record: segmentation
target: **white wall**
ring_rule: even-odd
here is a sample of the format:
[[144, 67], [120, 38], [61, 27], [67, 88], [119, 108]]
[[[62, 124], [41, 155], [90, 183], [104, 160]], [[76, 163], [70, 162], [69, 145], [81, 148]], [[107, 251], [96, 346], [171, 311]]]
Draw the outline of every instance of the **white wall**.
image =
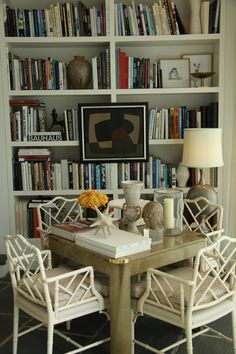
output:
[[[0, 128], [0, 253], [5, 253], [5, 249], [4, 244], [3, 237], [5, 234], [10, 232], [9, 208], [8, 195], [8, 181], [7, 177], [6, 152], [6, 141], [4, 131], [5, 131], [4, 124], [4, 113], [3, 96], [2, 77], [2, 73], [0, 69]], [[4, 55], [1, 48], [0, 55], [0, 62], [2, 59], [2, 55]], [[2, 67], [1, 63], [0, 67]]]
[[[236, 0], [226, 0], [226, 29], [225, 46], [224, 69], [224, 82], [225, 86], [224, 95], [224, 111], [223, 120], [224, 118], [223, 145], [224, 162], [223, 173], [223, 190], [224, 224], [225, 234], [232, 233], [232, 223], [230, 222], [230, 209], [232, 205], [231, 201], [233, 197], [232, 192], [231, 184], [236, 182], [231, 180], [232, 156], [232, 142], [235, 137], [235, 133], [233, 128], [233, 124], [236, 119], [235, 103], [236, 97], [236, 42], [235, 38], [236, 32]], [[231, 215], [231, 217], [235, 219], [235, 209]], [[236, 236], [236, 228], [234, 231], [234, 236]]]

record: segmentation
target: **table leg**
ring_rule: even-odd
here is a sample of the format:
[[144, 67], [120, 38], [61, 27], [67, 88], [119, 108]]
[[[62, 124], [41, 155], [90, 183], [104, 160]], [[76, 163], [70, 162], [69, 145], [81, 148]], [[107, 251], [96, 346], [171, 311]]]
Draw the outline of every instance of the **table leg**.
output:
[[130, 263], [124, 264], [111, 264], [110, 281], [110, 315], [111, 349], [111, 354], [131, 354], [132, 343], [131, 318], [131, 309], [130, 286]]

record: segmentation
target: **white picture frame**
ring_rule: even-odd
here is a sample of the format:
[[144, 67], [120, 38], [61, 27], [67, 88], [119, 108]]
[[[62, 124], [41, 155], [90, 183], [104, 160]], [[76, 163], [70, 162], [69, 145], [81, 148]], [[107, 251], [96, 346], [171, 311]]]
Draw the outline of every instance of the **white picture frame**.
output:
[[[196, 72], [201, 72], [205, 73], [208, 72], [212, 72], [213, 68], [213, 57], [212, 53], [204, 53], [202, 54], [184, 54], [182, 57], [185, 59], [189, 59], [190, 63], [190, 86], [193, 87], [200, 87], [201, 85], [201, 81], [202, 80], [191, 77], [191, 73]], [[209, 76], [209, 78], [204, 79], [204, 86], [206, 86], [211, 87], [213, 82], [213, 78]]]
[[160, 60], [160, 68], [162, 75], [162, 87], [165, 88], [182, 88], [189, 87], [190, 83], [189, 66], [189, 59], [167, 59], [165, 60]]

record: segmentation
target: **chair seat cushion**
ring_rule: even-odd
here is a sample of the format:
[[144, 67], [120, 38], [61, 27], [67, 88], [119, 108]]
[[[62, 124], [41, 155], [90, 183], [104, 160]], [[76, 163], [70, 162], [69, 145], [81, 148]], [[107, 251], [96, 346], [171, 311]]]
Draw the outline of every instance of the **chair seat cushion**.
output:
[[[217, 278], [215, 281], [213, 276], [208, 275], [205, 279], [201, 286], [197, 290], [195, 296], [195, 304], [199, 303], [202, 304], [207, 303], [226, 294], [229, 288], [228, 284], [226, 289]], [[163, 293], [157, 285], [157, 284], [152, 283], [152, 288], [159, 301], [164, 305], [168, 304], [167, 297], [175, 307], [179, 309], [180, 303], [180, 288], [179, 283], [173, 280], [167, 280], [171, 283], [171, 288], [166, 284], [162, 277], [157, 276], [157, 278], [164, 290], [165, 294], [164, 296]], [[167, 273], [186, 280], [193, 280], [193, 268], [189, 267], [181, 267], [167, 271]], [[144, 294], [146, 287], [146, 279], [132, 283], [132, 296], [135, 298], [140, 298]], [[185, 296], [184, 300], [186, 306], [189, 299], [189, 288], [185, 287]], [[206, 291], [209, 285], [214, 279], [214, 281], [211, 290]], [[152, 294], [150, 294], [149, 298], [155, 301], [155, 296]], [[205, 273], [201, 273], [203, 277]], [[199, 284], [199, 279], [196, 283]]]

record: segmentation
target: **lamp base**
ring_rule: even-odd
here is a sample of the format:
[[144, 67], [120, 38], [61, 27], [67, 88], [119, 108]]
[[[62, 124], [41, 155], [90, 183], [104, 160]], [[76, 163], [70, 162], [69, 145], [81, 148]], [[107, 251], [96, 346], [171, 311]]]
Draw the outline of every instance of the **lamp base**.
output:
[[199, 197], [204, 197], [212, 203], [216, 204], [217, 202], [217, 194], [213, 188], [208, 184], [197, 184], [193, 186], [189, 189], [189, 190], [186, 197], [188, 199], [195, 199]]

